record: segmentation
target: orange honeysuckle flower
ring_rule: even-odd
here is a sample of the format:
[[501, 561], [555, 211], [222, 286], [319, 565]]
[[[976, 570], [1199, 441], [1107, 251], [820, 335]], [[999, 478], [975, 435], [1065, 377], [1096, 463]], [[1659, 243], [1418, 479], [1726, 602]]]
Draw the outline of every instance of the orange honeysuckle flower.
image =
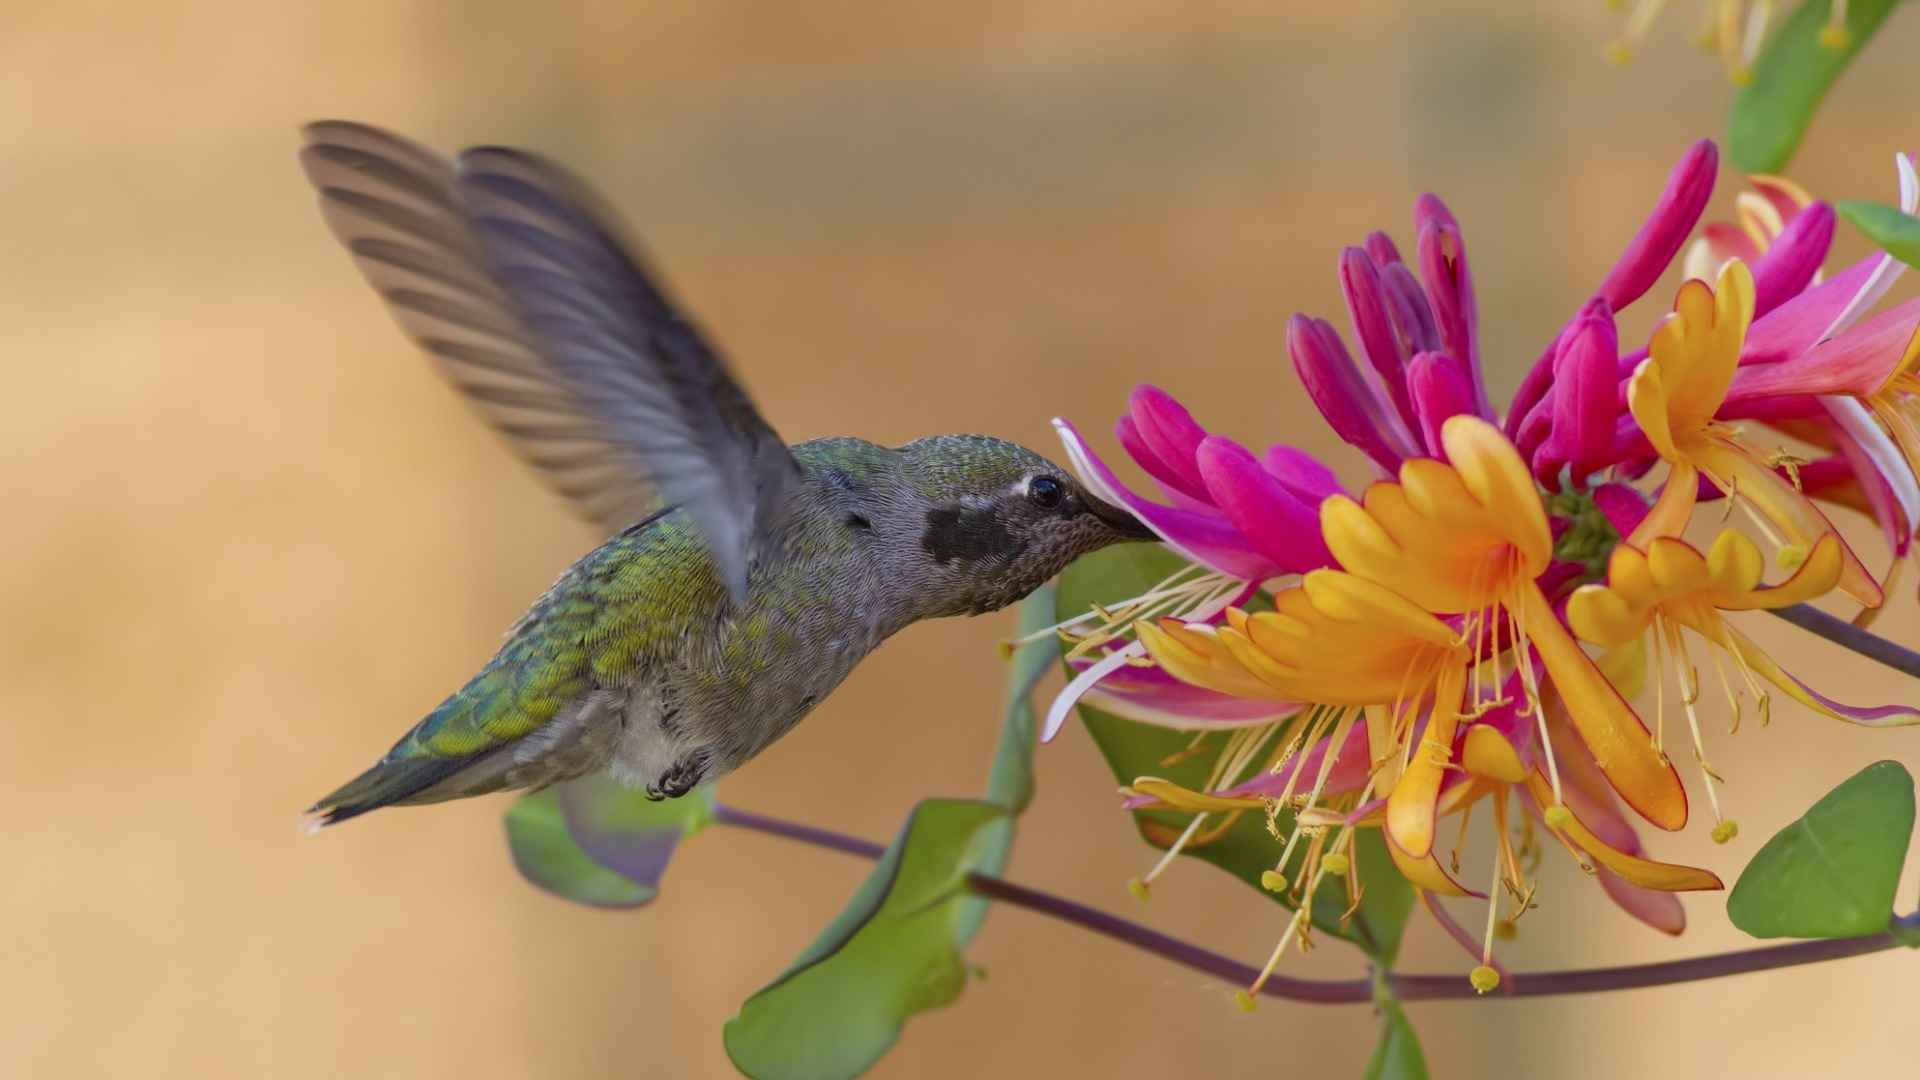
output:
[[[1714, 783], [1720, 778], [1707, 761], [1695, 704], [1701, 693], [1699, 674], [1680, 630], [1688, 629], [1715, 647], [1710, 656], [1733, 711], [1733, 729], [1740, 724], [1742, 687], [1753, 697], [1764, 724], [1769, 717], [1769, 696], [1760, 679], [1823, 715], [1869, 726], [1893, 726], [1920, 722], [1920, 713], [1906, 706], [1854, 707], [1825, 698], [1791, 675], [1722, 617], [1721, 612], [1782, 608], [1824, 596], [1838, 585], [1844, 568], [1843, 543], [1834, 535], [1821, 536], [1789, 578], [1772, 586], [1761, 585], [1766, 559], [1753, 541], [1735, 530], [1724, 530], [1705, 553], [1675, 537], [1655, 537], [1642, 548], [1623, 542], [1610, 553], [1606, 582], [1581, 586], [1567, 602], [1568, 623], [1580, 638], [1611, 648], [1638, 642], [1652, 630], [1655, 654], [1669, 660], [1677, 681], [1694, 748], [1716, 818], [1715, 839], [1728, 840], [1736, 828], [1722, 818]], [[1656, 717], [1656, 745], [1664, 747], [1665, 683], [1662, 679]], [[1719, 656], [1728, 656], [1740, 681], [1731, 680]]]
[[1534, 653], [1568, 706], [1577, 731], [1614, 787], [1640, 815], [1664, 829], [1682, 828], [1687, 818], [1686, 794], [1670, 763], [1654, 748], [1649, 731], [1564, 627], [1536, 581], [1551, 560], [1552, 542], [1540, 496], [1518, 453], [1497, 428], [1478, 418], [1462, 414], [1446, 421], [1441, 436], [1450, 464], [1416, 458], [1403, 464], [1398, 483], [1384, 482], [1369, 487], [1361, 503], [1337, 494], [1321, 504], [1322, 527], [1330, 550], [1349, 572], [1393, 591], [1430, 613], [1464, 616], [1463, 636], [1476, 657], [1493, 645], [1495, 677], [1483, 688], [1476, 679], [1471, 701], [1490, 701], [1502, 683], [1496, 672], [1500, 641], [1509, 642], [1529, 706], [1537, 712], [1541, 681], [1533, 665]]
[[1635, 370], [1627, 389], [1630, 412], [1653, 448], [1671, 469], [1657, 502], [1626, 542], [1643, 550], [1654, 537], [1680, 535], [1697, 501], [1700, 475], [1705, 475], [1736, 504], [1749, 511], [1757, 526], [1773, 541], [1781, 566], [1792, 570], [1822, 537], [1834, 537], [1841, 560], [1838, 586], [1868, 608], [1882, 602], [1881, 587], [1817, 507], [1758, 450], [1741, 439], [1737, 427], [1715, 419], [1733, 381], [1754, 304], [1754, 279], [1744, 263], [1733, 259], [1721, 269], [1716, 286], [1690, 279], [1680, 288], [1672, 313], [1653, 334], [1648, 356]]

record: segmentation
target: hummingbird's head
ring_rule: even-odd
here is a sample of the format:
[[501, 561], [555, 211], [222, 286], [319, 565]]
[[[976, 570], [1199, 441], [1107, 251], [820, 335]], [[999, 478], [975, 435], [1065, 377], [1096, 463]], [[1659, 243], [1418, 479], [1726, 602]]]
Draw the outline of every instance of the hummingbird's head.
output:
[[1153, 540], [1157, 537], [1125, 511], [1097, 499], [1060, 466], [1013, 442], [982, 435], [944, 435], [921, 439], [900, 448], [903, 477], [912, 493], [913, 567], [926, 589], [927, 615], [976, 614], [997, 610], [1026, 596], [1080, 556], [1117, 542]]

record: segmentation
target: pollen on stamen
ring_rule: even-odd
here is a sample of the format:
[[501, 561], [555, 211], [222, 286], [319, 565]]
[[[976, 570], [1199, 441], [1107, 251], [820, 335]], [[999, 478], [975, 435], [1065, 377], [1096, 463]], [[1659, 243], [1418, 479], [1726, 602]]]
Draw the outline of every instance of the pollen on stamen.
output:
[[1545, 809], [1543, 817], [1547, 825], [1557, 831], [1564, 831], [1573, 819], [1572, 813], [1565, 805], [1554, 805]]
[[1290, 882], [1285, 875], [1274, 870], [1267, 870], [1262, 873], [1260, 880], [1261, 886], [1267, 890], [1276, 894], [1285, 892]]
[[1737, 823], [1732, 818], [1721, 821], [1715, 825], [1711, 832], [1711, 837], [1716, 844], [1723, 844], [1727, 843], [1736, 837], [1739, 831]]
[[1500, 983], [1500, 976], [1497, 970], [1490, 966], [1483, 964], [1475, 967], [1469, 974], [1469, 981], [1477, 993], [1485, 994], [1497, 988]]
[[1255, 1011], [1257, 1002], [1253, 995], [1247, 989], [1240, 989], [1235, 991], [1233, 999], [1236, 1006], [1242, 1013], [1251, 1013]]
[[1791, 543], [1780, 546], [1776, 554], [1776, 561], [1783, 570], [1792, 571], [1804, 564], [1809, 555], [1809, 550], [1805, 545], [1797, 543]]
[[1320, 865], [1324, 873], [1335, 876], [1343, 876], [1350, 870], [1350, 860], [1348, 856], [1339, 852], [1327, 853], [1321, 860]]
[[1135, 899], [1143, 903], [1149, 901], [1151, 894], [1151, 888], [1148, 882], [1142, 878], [1136, 876], [1127, 882], [1128, 889]]

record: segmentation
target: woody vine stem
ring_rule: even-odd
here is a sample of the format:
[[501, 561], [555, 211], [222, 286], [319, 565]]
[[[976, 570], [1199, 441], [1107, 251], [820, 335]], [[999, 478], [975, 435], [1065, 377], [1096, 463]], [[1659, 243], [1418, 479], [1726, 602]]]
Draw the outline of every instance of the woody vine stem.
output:
[[[1886, 950], [1920, 934], [1920, 911], [1891, 919], [1889, 930], [1868, 936], [1767, 946], [1659, 963], [1516, 974], [1502, 981], [1500, 996], [1515, 998], [1606, 991], [1672, 984], [1834, 960]], [[1259, 971], [1234, 959], [1080, 903], [993, 876], [969, 873], [966, 884], [973, 893], [1073, 924], [1192, 969], [1243, 986], [1255, 981]], [[1788, 622], [1903, 673], [1920, 678], [1920, 654], [1804, 604], [1774, 612]], [[715, 807], [715, 822], [872, 859], [884, 854], [883, 846], [858, 837], [721, 805]], [[1263, 995], [1297, 1001], [1331, 1004], [1375, 1001], [1374, 980], [1308, 980], [1269, 975], [1261, 987]], [[1386, 973], [1381, 980], [1401, 1001], [1477, 997], [1475, 989], [1457, 974], [1439, 975]]]

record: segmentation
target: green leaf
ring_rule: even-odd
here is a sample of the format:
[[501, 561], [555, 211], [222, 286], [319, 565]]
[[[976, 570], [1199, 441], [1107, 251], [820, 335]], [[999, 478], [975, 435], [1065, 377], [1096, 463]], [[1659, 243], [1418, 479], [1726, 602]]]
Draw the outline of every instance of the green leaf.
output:
[[1913, 778], [1896, 762], [1882, 761], [1867, 767], [1818, 801], [1798, 820], [1767, 841], [1742, 874], [1727, 902], [1728, 916], [1736, 926], [1754, 937], [1844, 938], [1886, 931], [1915, 815]]
[[[1031, 693], [1058, 657], [1058, 639], [1049, 633], [1015, 651], [1010, 667], [1002, 733], [988, 782], [986, 801], [926, 800], [918, 806], [901, 834], [843, 912], [784, 975], [748, 1000], [724, 1032], [727, 1051], [739, 1069], [753, 1077], [822, 1078], [854, 1076], [870, 1067], [893, 1045], [911, 1014], [951, 1003], [962, 992], [967, 974], [963, 951], [983, 923], [990, 903], [963, 888], [967, 873], [1000, 874], [1010, 857], [1015, 816], [1028, 806], [1034, 793], [1033, 757], [1037, 728]], [[1042, 588], [1020, 606], [1021, 637], [1052, 624], [1053, 590]]]
[[595, 906], [622, 908], [643, 905], [656, 896], [659, 882], [679, 841], [701, 828], [712, 819], [713, 789], [703, 788], [679, 799], [654, 802], [603, 775], [576, 780], [521, 797], [508, 811], [505, 821], [510, 849], [516, 867], [534, 884], [564, 898]]
[[[1059, 658], [1059, 637], [1049, 634], [1017, 649], [1010, 664], [1001, 737], [988, 782], [987, 798], [1018, 815], [1030, 804], [1034, 791], [1033, 758], [1038, 726], [1031, 700], [1032, 691]], [[1054, 623], [1054, 589], [1049, 585], [1032, 593], [1020, 606], [1017, 636], [1024, 637]]]
[[1006, 808], [984, 801], [932, 799], [920, 802], [897, 838], [845, 910], [782, 976], [747, 1000], [724, 1030], [724, 1046], [737, 1069], [758, 1080], [827, 1080], [857, 1076], [873, 1065], [897, 1040], [905, 1021], [914, 1013], [948, 1004], [959, 996], [968, 975], [962, 950], [978, 924], [977, 899], [965, 890], [965, 876], [1006, 843], [993, 832], [1009, 820]]
[[1840, 201], [1834, 204], [1837, 213], [1852, 223], [1879, 248], [1911, 267], [1920, 267], [1920, 218], [1903, 213], [1897, 208], [1876, 203], [1859, 201]]
[[[1344, 922], [1341, 917], [1349, 906], [1344, 889], [1329, 881], [1316, 893], [1311, 918], [1324, 932], [1356, 943], [1385, 965], [1393, 962], [1414, 897], [1411, 886], [1392, 864], [1377, 830], [1367, 829], [1356, 836], [1356, 863], [1364, 889], [1359, 910]], [[1078, 713], [1119, 783], [1126, 784], [1143, 775], [1157, 776], [1191, 788], [1203, 786], [1211, 763], [1203, 754], [1169, 765], [1162, 762], [1188, 747], [1193, 735], [1127, 720], [1085, 705]], [[1107, 603], [1138, 595], [1180, 567], [1181, 561], [1160, 546], [1121, 545], [1087, 556], [1073, 564], [1060, 580], [1056, 616], [1061, 620], [1084, 612], [1092, 602]], [[1268, 833], [1263, 814], [1250, 811], [1213, 842], [1183, 849], [1183, 857], [1192, 857], [1223, 869], [1285, 907], [1289, 900], [1260, 886], [1261, 874], [1273, 868], [1283, 846]], [[1132, 815], [1144, 839], [1162, 849], [1191, 822], [1191, 814], [1148, 810]], [[1282, 812], [1275, 821], [1283, 836], [1291, 827], [1291, 816]], [[1284, 872], [1294, 877], [1302, 850]]]
[[1428, 1073], [1425, 1058], [1414, 1029], [1398, 1002], [1389, 998], [1378, 1002], [1381, 1024], [1379, 1040], [1364, 1073], [1366, 1080], [1426, 1080]]
[[1729, 147], [1732, 160], [1746, 173], [1778, 173], [1785, 170], [1828, 90], [1875, 34], [1899, 0], [1852, 0], [1846, 14], [1848, 41], [1842, 48], [1829, 48], [1819, 40], [1829, 14], [1829, 0], [1808, 0], [1793, 13], [1765, 45], [1754, 65], [1752, 81], [1735, 96], [1729, 119]]

